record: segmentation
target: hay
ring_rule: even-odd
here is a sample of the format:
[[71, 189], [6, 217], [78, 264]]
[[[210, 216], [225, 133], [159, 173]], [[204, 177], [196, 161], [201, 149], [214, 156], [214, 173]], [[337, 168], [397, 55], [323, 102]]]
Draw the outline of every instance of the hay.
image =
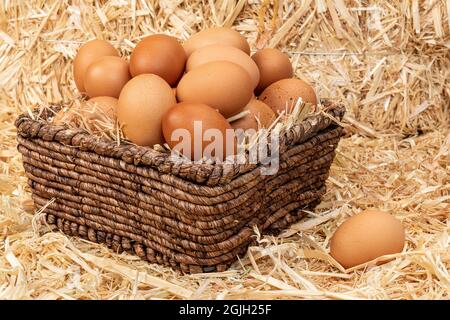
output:
[[[236, 298], [297, 299], [302, 298], [449, 299], [450, 285], [449, 222], [450, 202], [449, 155], [450, 145], [449, 114], [450, 86], [450, 1], [365, 1], [320, 0], [312, 1], [177, 1], [126, 1], [116, 0], [94, 5], [87, 1], [75, 1], [70, 7], [65, 0], [43, 1], [3, 1], [0, 5], [0, 138], [2, 147], [0, 151], [0, 298], [15, 299], [40, 298], [57, 299], [171, 299], [175, 298], [226, 299]], [[293, 226], [278, 237], [258, 236], [258, 245], [250, 248], [247, 255], [225, 273], [180, 275], [167, 268], [144, 262], [131, 255], [114, 253], [102, 246], [56, 233], [46, 233], [48, 227], [39, 224], [28, 192], [20, 157], [16, 149], [13, 121], [19, 113], [28, 112], [37, 105], [69, 102], [78, 97], [71, 75], [71, 61], [80, 43], [95, 37], [111, 40], [126, 56], [139, 38], [155, 32], [166, 32], [183, 38], [206, 25], [233, 25], [248, 37], [253, 47], [276, 46], [291, 54], [297, 76], [313, 82], [321, 97], [345, 104], [349, 111], [345, 124], [348, 137], [341, 141], [328, 184], [328, 191], [318, 209], [310, 214], [310, 219]], [[349, 216], [371, 206], [389, 211], [402, 221], [407, 231], [407, 247], [392, 261], [379, 267], [372, 263], [357, 269], [343, 270], [328, 254], [328, 242], [335, 228]]]

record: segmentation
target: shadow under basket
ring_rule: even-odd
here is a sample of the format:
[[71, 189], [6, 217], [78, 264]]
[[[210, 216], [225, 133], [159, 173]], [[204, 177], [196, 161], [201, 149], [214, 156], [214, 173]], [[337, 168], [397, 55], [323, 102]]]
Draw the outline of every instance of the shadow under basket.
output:
[[235, 164], [183, 163], [171, 161], [169, 152], [160, 152], [150, 148], [101, 140], [81, 129], [72, 129], [44, 121], [53, 114], [45, 110], [36, 121], [28, 115], [22, 115], [16, 120], [18, 148], [23, 157], [23, 164], [32, 192], [32, 196], [37, 208], [45, 207], [45, 218], [48, 224], [55, 225], [66, 234], [81, 237], [94, 242], [104, 243], [117, 252], [125, 250], [151, 262], [169, 266], [187, 273], [224, 271], [240, 256], [246, 253], [248, 246], [255, 240], [253, 227], [257, 227], [262, 234], [276, 234], [305, 215], [304, 210], [313, 210], [325, 192], [325, 184], [343, 128], [331, 119], [342, 120], [345, 109], [328, 103], [325, 108], [330, 117], [323, 114], [310, 116], [300, 123], [280, 132], [279, 147], [279, 171], [272, 175], [263, 175], [263, 164]]

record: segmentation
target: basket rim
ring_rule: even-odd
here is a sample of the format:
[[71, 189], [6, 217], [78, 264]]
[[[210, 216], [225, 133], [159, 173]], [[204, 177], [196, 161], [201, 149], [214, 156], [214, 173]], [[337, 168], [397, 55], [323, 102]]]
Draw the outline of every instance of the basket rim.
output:
[[[170, 159], [171, 153], [159, 151], [147, 146], [139, 146], [126, 142], [118, 143], [92, 134], [81, 128], [70, 128], [65, 125], [56, 125], [44, 120], [52, 115], [39, 115], [45, 119], [33, 119], [31, 114], [23, 113], [16, 119], [15, 123], [17, 134], [26, 139], [41, 139], [45, 141], [58, 143], [67, 146], [76, 147], [83, 151], [93, 152], [98, 155], [117, 159], [136, 166], [152, 167], [162, 174], [170, 173], [183, 179], [192, 180], [197, 183], [211, 186], [227, 184], [236, 177], [263, 166], [258, 159], [256, 164], [227, 162], [220, 163], [192, 162], [176, 162]], [[279, 136], [280, 141], [279, 148], [280, 154], [291, 147], [307, 140], [331, 125], [340, 126], [334, 119], [341, 120], [345, 112], [345, 108], [329, 101], [323, 101], [324, 111], [328, 116], [321, 113], [310, 115], [301, 122], [281, 130]], [[49, 108], [54, 109], [61, 107], [56, 105]], [[38, 115], [36, 109], [33, 115]]]

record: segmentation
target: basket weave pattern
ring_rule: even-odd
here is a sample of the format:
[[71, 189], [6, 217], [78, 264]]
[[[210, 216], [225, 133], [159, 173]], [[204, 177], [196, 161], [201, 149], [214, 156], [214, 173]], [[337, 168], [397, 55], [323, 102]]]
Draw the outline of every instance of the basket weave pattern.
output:
[[[117, 252], [125, 250], [131, 252], [148, 261], [163, 264], [189, 273], [223, 271], [241, 255], [245, 253], [249, 244], [254, 240], [253, 226], [257, 226], [262, 233], [276, 233], [302, 218], [304, 210], [313, 210], [325, 192], [325, 184], [336, 147], [342, 134], [342, 128], [326, 116], [320, 114], [309, 117], [301, 123], [283, 131], [280, 137], [280, 156], [279, 171], [274, 175], [261, 175], [262, 164], [212, 164], [180, 163], [169, 160], [170, 154], [143, 147], [104, 141], [81, 130], [54, 125], [42, 120], [33, 120], [29, 115], [22, 115], [16, 121], [18, 145], [34, 201], [38, 207], [46, 206], [46, 221], [69, 235], [77, 236], [107, 245]], [[330, 107], [327, 112], [340, 121], [344, 113], [343, 107]]]

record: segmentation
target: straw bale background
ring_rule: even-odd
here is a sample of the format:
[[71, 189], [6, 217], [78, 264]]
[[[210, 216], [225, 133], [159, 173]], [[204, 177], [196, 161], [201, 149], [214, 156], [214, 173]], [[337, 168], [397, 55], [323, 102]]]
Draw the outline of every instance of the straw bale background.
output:
[[[115, 299], [141, 298], [152, 299], [192, 298], [215, 299], [275, 298], [292, 299], [306, 298], [449, 299], [450, 285], [449, 222], [450, 202], [449, 156], [450, 142], [449, 117], [450, 83], [450, 0], [361, 0], [245, 1], [241, 0], [197, 1], [133, 1], [1, 0], [0, 10], [0, 299], [52, 298]], [[348, 135], [340, 144], [328, 184], [328, 191], [316, 212], [278, 237], [260, 237], [256, 231], [258, 242], [230, 271], [215, 274], [181, 275], [162, 267], [141, 261], [130, 255], [113, 253], [103, 246], [53, 233], [37, 223], [16, 145], [13, 121], [18, 114], [38, 105], [69, 102], [78, 96], [71, 74], [71, 62], [80, 43], [96, 37], [110, 40], [127, 56], [139, 39], [148, 34], [163, 32], [184, 38], [208, 25], [233, 26], [248, 37], [253, 50], [267, 46], [277, 47], [290, 54], [298, 76], [313, 83], [320, 96], [344, 104], [349, 111], [345, 121]], [[394, 260], [381, 266], [368, 265], [357, 270], [344, 270], [328, 256], [329, 240], [337, 226], [349, 216], [372, 206], [392, 213], [403, 222], [407, 232], [407, 247]]]

